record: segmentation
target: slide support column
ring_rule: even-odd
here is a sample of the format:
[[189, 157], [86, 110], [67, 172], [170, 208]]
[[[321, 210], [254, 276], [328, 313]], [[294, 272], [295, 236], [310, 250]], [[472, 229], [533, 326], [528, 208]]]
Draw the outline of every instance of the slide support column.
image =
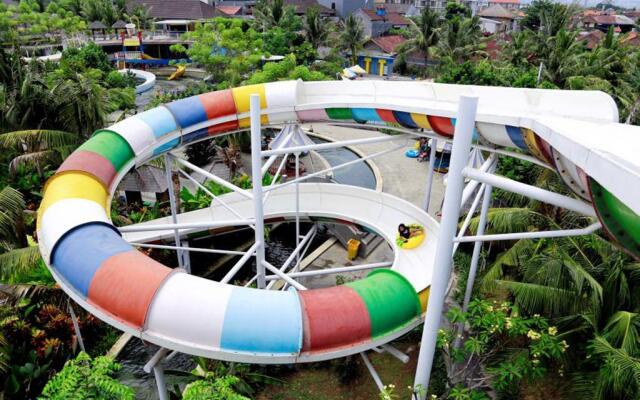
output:
[[264, 224], [263, 199], [262, 186], [262, 171], [261, 134], [260, 95], [253, 93], [250, 97], [250, 114], [251, 136], [252, 177], [253, 189], [253, 196], [255, 223], [255, 243], [257, 244], [256, 255], [257, 288], [264, 289], [266, 285], [265, 276], [265, 269], [264, 265], [265, 257]]
[[[164, 156], [165, 172], [169, 195], [171, 216], [173, 224], [177, 224], [177, 213], [178, 215], [177, 204], [174, 189], [174, 183], [172, 178], [173, 160], [169, 154], [165, 152]], [[178, 229], [174, 229], [174, 240], [175, 244], [178, 248], [176, 252], [179, 266], [180, 268], [184, 268], [183, 250], [179, 248], [182, 246], [180, 238], [180, 234]]]
[[462, 172], [466, 165], [470, 150], [477, 109], [478, 98], [474, 96], [461, 96], [458, 108], [451, 159], [440, 228], [439, 237], [436, 250], [434, 268], [422, 337], [414, 384], [414, 399], [425, 400], [436, 347], [437, 337], [443, 310], [447, 285], [450, 278], [452, 266], [452, 253], [460, 211], [460, 205], [464, 180]]
[[[299, 182], [298, 183], [299, 173], [299, 159], [300, 153], [295, 153], [295, 176], [296, 182], [295, 186], [296, 198], [296, 214], [295, 221], [296, 227], [295, 231], [296, 239], [296, 248], [300, 247], [300, 218], [299, 214], [300, 210], [299, 207], [300, 203]], [[299, 269], [300, 261], [300, 252], [298, 251], [296, 258], [296, 262], [294, 270], [296, 273]]]
[[431, 139], [430, 155], [429, 162], [429, 167], [427, 175], [427, 183], [425, 195], [422, 208], [428, 213], [429, 212], [429, 208], [432, 190], [432, 186], [434, 173], [435, 161], [436, 153], [437, 139], [433, 138], [435, 139]]

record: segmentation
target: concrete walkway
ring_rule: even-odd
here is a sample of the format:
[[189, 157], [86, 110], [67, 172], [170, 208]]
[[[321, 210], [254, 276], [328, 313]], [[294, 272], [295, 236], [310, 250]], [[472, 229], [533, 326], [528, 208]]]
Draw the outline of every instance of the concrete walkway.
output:
[[[397, 151], [391, 152], [372, 159], [379, 169], [383, 179], [383, 186], [382, 191], [399, 197], [420, 207], [424, 199], [426, 187], [428, 167], [428, 162], [419, 162], [415, 159], [408, 158], [404, 154], [408, 146]], [[348, 140], [352, 139], [385, 136], [385, 134], [368, 130], [316, 124], [304, 126], [314, 132], [337, 141]], [[435, 173], [429, 211], [433, 215], [440, 210], [444, 193], [443, 174]], [[364, 154], [368, 155], [388, 149], [391, 144], [388, 142], [352, 146]]]

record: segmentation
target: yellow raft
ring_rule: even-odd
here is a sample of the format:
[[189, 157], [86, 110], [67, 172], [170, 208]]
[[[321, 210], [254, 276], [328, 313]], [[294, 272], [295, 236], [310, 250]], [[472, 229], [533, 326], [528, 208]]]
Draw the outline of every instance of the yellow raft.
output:
[[399, 234], [396, 239], [396, 244], [401, 248], [407, 250], [416, 248], [421, 245], [424, 240], [426, 236], [424, 228], [425, 227], [415, 224], [409, 226], [410, 229], [419, 229], [421, 232], [407, 239], [403, 238]]

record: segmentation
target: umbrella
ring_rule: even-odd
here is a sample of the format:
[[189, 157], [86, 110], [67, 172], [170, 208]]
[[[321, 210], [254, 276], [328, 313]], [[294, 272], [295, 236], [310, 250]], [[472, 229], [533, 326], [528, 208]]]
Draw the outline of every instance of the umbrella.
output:
[[112, 28], [119, 29], [125, 29], [127, 24], [127, 23], [121, 20], [117, 20], [112, 26]]
[[342, 75], [348, 78], [354, 78], [358, 75], [349, 69], [345, 68], [344, 68], [342, 72]]
[[92, 30], [100, 30], [107, 29], [107, 26], [103, 23], [100, 21], [94, 21], [89, 24], [89, 29]]
[[355, 66], [348, 67], [350, 68], [348, 69], [357, 74], [365, 74], [367, 73], [362, 67], [358, 65], [353, 65]]

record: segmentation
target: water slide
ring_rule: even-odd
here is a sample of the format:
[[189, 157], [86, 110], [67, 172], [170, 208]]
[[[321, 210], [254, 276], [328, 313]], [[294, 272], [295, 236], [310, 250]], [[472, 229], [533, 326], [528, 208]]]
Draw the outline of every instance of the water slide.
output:
[[[62, 289], [83, 307], [111, 325], [153, 343], [182, 352], [225, 360], [260, 363], [286, 363], [322, 360], [360, 352], [396, 338], [421, 322], [431, 276], [439, 225], [424, 212], [395, 196], [342, 185], [301, 184], [301, 210], [308, 219], [331, 218], [361, 224], [393, 242], [398, 222], [419, 222], [427, 228], [426, 242], [415, 250], [396, 249], [392, 268], [376, 270], [363, 279], [336, 287], [301, 291], [267, 291], [216, 283], [160, 264], [134, 249], [128, 242], [157, 240], [170, 235], [165, 231], [120, 234], [109, 220], [110, 201], [120, 179], [132, 168], [170, 150], [209, 137], [249, 127], [249, 94], [261, 94], [262, 123], [349, 121], [382, 125], [395, 124], [411, 129], [425, 128], [449, 138], [453, 135], [458, 98], [465, 93], [479, 96], [477, 121], [478, 141], [487, 146], [514, 148], [529, 153], [556, 169], [576, 195], [592, 204], [608, 234], [632, 254], [640, 255], [640, 162], [640, 128], [619, 124], [614, 100], [602, 92], [521, 89], [450, 85], [416, 82], [361, 81], [309, 82], [287, 81], [243, 87], [208, 93], [177, 101], [146, 111], [99, 131], [69, 157], [47, 183], [38, 216], [38, 234], [42, 255]], [[267, 219], [290, 218], [294, 211], [294, 196], [289, 186], [274, 191], [264, 207]], [[216, 206], [178, 216], [180, 222], [235, 219]], [[243, 216], [251, 217], [251, 204], [235, 193], [225, 197]]]

